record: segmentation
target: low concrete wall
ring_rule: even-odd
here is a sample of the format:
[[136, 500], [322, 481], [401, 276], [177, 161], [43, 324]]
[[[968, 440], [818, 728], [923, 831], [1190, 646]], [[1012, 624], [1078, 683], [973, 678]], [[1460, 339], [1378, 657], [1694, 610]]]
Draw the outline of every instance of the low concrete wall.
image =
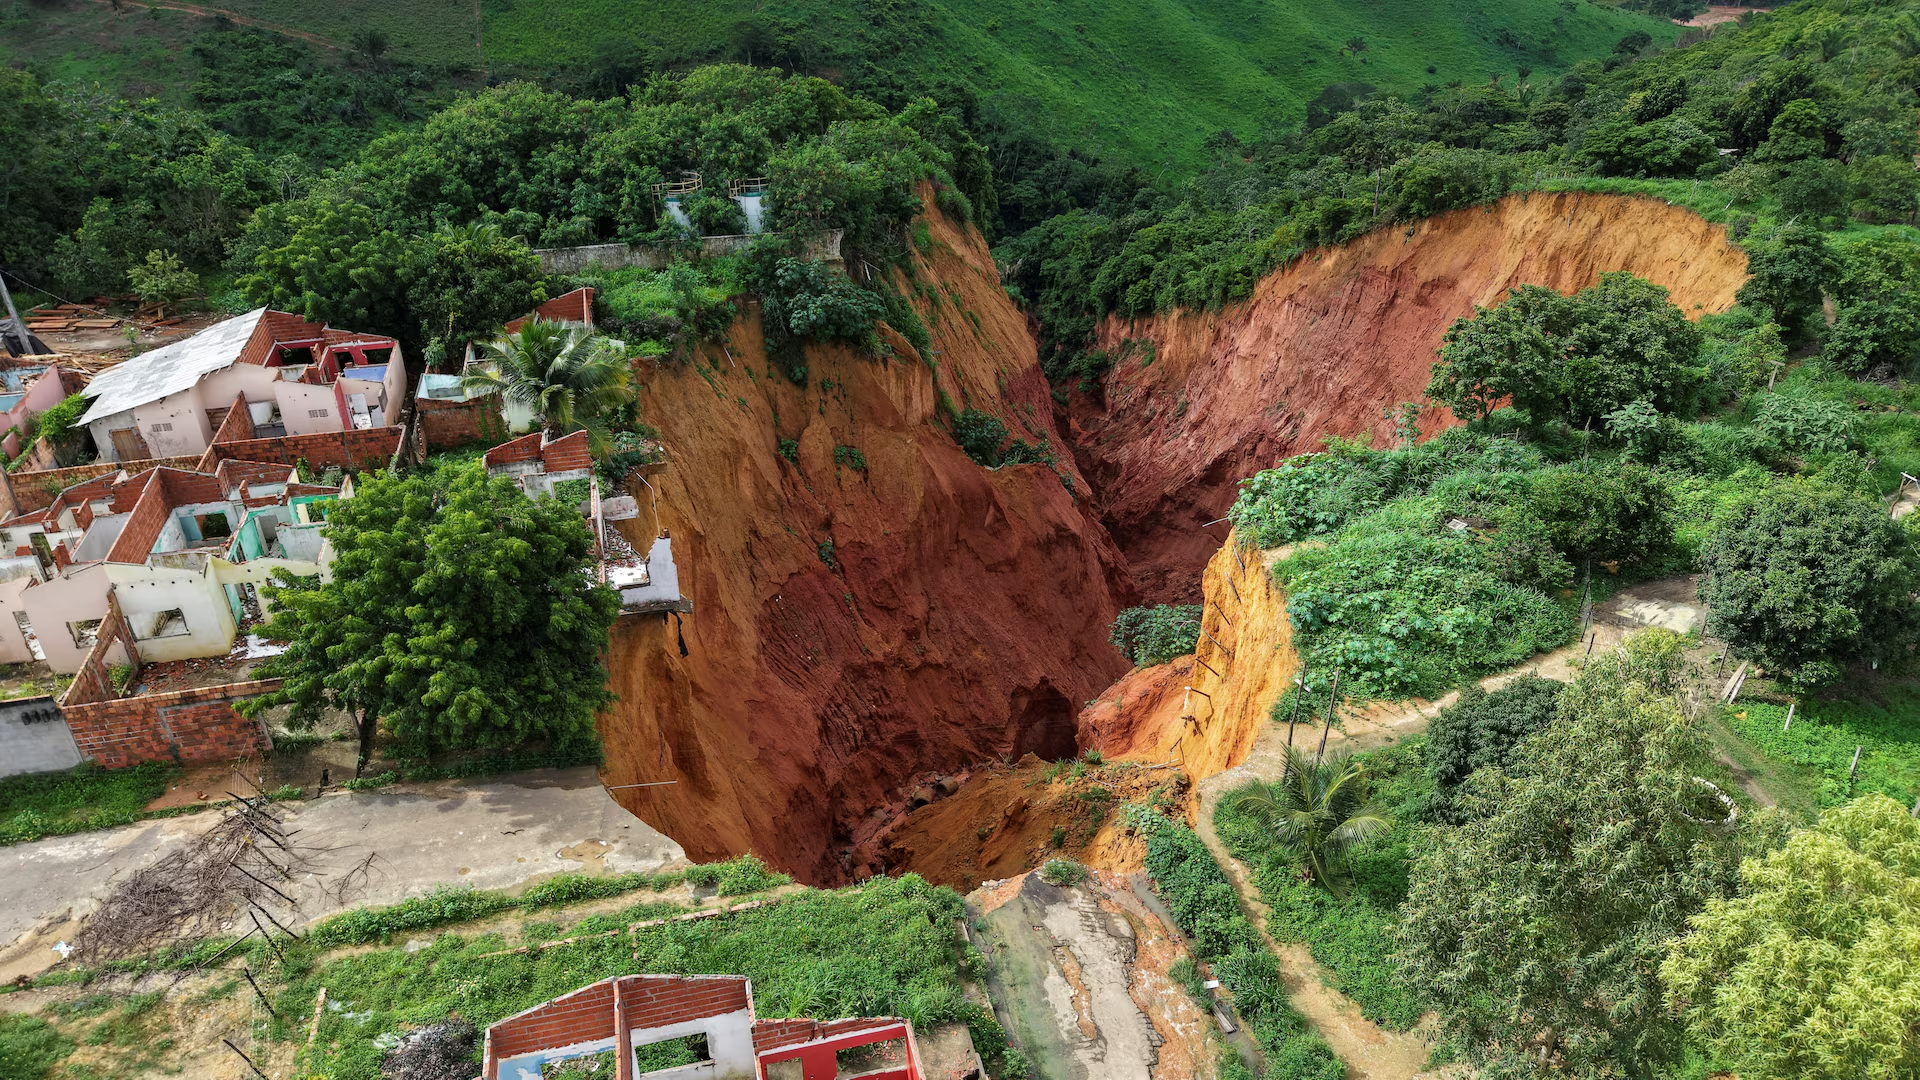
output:
[[[544, 269], [550, 273], [578, 273], [596, 266], [602, 269], [634, 268], [663, 269], [681, 255], [677, 250], [646, 245], [605, 244], [570, 248], [535, 249]], [[841, 246], [844, 230], [831, 230], [807, 242], [801, 253], [803, 258], [824, 260], [836, 263], [842, 261]], [[715, 257], [745, 252], [755, 238], [751, 235], [707, 236], [700, 241], [700, 256]]]
[[68, 770], [81, 763], [82, 756], [70, 730], [53, 698], [42, 696], [0, 701], [0, 776], [7, 776]]

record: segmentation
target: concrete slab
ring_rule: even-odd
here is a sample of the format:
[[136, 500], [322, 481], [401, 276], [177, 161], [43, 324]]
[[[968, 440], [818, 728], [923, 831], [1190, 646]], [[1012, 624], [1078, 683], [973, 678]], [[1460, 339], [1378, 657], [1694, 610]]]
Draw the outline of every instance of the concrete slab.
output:
[[1135, 945], [1134, 929], [1125, 917], [1102, 909], [1095, 888], [1056, 888], [1029, 873], [1013, 898], [983, 915], [989, 947], [989, 981], [995, 1003], [1007, 1011], [1004, 1021], [1044, 1080], [1151, 1080], [1158, 1037], [1128, 992]]
[[[595, 769], [582, 768], [533, 772], [364, 793], [341, 793], [302, 803], [279, 804], [297, 842], [322, 852], [295, 894], [301, 913], [290, 925], [309, 923], [353, 906], [391, 904], [447, 884], [506, 890], [561, 872], [615, 873], [658, 870], [686, 859], [680, 846], [619, 806], [600, 785]], [[211, 812], [0, 848], [0, 952], [0, 977], [45, 970], [54, 960], [47, 933], [67, 931], [96, 909], [115, 883], [218, 822], [221, 813]], [[371, 854], [375, 857], [364, 878], [339, 896], [338, 882]]]

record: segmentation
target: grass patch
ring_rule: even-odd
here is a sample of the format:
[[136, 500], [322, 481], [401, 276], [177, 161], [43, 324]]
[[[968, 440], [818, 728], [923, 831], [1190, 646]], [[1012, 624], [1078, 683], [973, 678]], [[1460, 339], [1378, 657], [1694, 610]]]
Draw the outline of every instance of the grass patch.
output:
[[[1882, 793], [1909, 807], [1920, 797], [1920, 729], [1913, 721], [1920, 713], [1920, 687], [1910, 684], [1885, 687], [1879, 700], [1811, 700], [1795, 709], [1791, 728], [1783, 732], [1788, 706], [1761, 702], [1742, 703], [1722, 711], [1724, 724], [1768, 758], [1806, 770], [1818, 810], [1838, 806], [1863, 793]], [[1848, 772], [1856, 747], [1861, 748], [1857, 777], [1849, 785]]]
[[310, 941], [292, 947], [272, 989], [281, 1016], [300, 1018], [273, 1026], [272, 1038], [305, 1042], [305, 1023], [321, 985], [338, 1006], [323, 1013], [316, 1043], [304, 1056], [301, 1074], [319, 1073], [337, 1080], [380, 1080], [381, 1036], [456, 1013], [480, 1027], [609, 975], [638, 973], [739, 974], [752, 978], [758, 1015], [823, 1017], [901, 1015], [920, 1025], [966, 1019], [960, 992], [964, 955], [952, 932], [963, 906], [957, 894], [909, 874], [839, 891], [805, 891], [763, 908], [715, 919], [668, 923], [630, 934], [593, 938], [531, 954], [484, 955], [507, 947], [503, 936], [446, 934], [417, 953], [394, 948], [326, 961], [316, 958]]
[[168, 763], [150, 762], [117, 771], [86, 764], [67, 772], [29, 775], [0, 780], [0, 844], [12, 844], [127, 824], [146, 816], [145, 805], [164, 793], [168, 783], [182, 772], [179, 767]]
[[1235, 1008], [1251, 1028], [1267, 1060], [1269, 1080], [1341, 1080], [1345, 1070], [1325, 1042], [1292, 1006], [1274, 954], [1239, 908], [1232, 884], [1197, 835], [1182, 823], [1172, 821], [1137, 803], [1128, 807], [1128, 822], [1147, 839], [1146, 868], [1180, 928], [1190, 936], [1194, 955], [1207, 962], [1233, 996]]
[[74, 1048], [74, 1043], [45, 1021], [37, 1017], [19, 1014], [0, 1014], [0, 1075], [11, 1080], [43, 1080]]
[[394, 936], [477, 920], [509, 910], [538, 910], [623, 895], [646, 888], [658, 892], [683, 881], [716, 887], [721, 896], [745, 895], [790, 883], [791, 877], [770, 870], [759, 858], [749, 854], [726, 862], [693, 867], [688, 870], [656, 874], [634, 873], [599, 876], [564, 874], [538, 883], [517, 896], [502, 891], [443, 886], [425, 895], [387, 906], [357, 908], [324, 920], [309, 933], [308, 939], [320, 949], [388, 942]]
[[1330, 972], [1332, 985], [1357, 1003], [1366, 1017], [1392, 1030], [1411, 1030], [1423, 1012], [1414, 993], [1397, 978], [1391, 931], [1397, 907], [1405, 898], [1412, 852], [1425, 828], [1420, 816], [1435, 787], [1426, 773], [1423, 738], [1358, 756], [1368, 769], [1375, 797], [1387, 806], [1395, 822], [1391, 830], [1356, 854], [1351, 863], [1353, 881], [1349, 896], [1339, 900], [1323, 889], [1302, 881], [1297, 860], [1254, 823], [1223, 808], [1216, 813], [1215, 826], [1232, 855], [1248, 866], [1262, 899], [1271, 909], [1266, 929], [1277, 940], [1306, 943], [1315, 960]]

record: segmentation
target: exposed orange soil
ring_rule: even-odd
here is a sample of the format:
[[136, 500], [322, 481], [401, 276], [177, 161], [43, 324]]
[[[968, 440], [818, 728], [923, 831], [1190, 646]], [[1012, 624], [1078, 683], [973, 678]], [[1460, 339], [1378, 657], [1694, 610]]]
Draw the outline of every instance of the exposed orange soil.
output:
[[[1025, 753], [1071, 756], [1077, 708], [1125, 671], [1125, 661], [1106, 642], [1107, 623], [1133, 592], [1118, 552], [1092, 513], [1085, 480], [1073, 475], [1077, 499], [1041, 464], [984, 470], [959, 451], [941, 417], [942, 400], [996, 412], [1020, 438], [1061, 440], [1024, 319], [1007, 298], [979, 234], [929, 214], [933, 248], [919, 269], [940, 291], [938, 304], [923, 301], [938, 372], [896, 335], [889, 363], [836, 348], [809, 348], [804, 390], [768, 360], [752, 311], [698, 361], [645, 374], [640, 412], [661, 431], [673, 463], [648, 486], [632, 483], [644, 512], [628, 532], [636, 541], [664, 525], [694, 614], [684, 619], [685, 658], [671, 618], [629, 616], [616, 624], [608, 662], [617, 703], [603, 720], [609, 785], [672, 780], [676, 785], [615, 792], [622, 803], [704, 861], [752, 850], [807, 882], [836, 883], [856, 874], [855, 842], [904, 810], [912, 790], [929, 778]], [[866, 471], [835, 462], [836, 446], [860, 449]], [[797, 466], [779, 455], [780, 439], [797, 441]]]
[[[1410, 226], [1380, 230], [1341, 247], [1313, 252], [1260, 281], [1251, 297], [1216, 311], [1184, 311], [1129, 321], [1109, 319], [1100, 330], [1100, 346], [1116, 351], [1128, 340], [1152, 344], [1151, 356], [1139, 347], [1108, 376], [1098, 397], [1074, 395], [1072, 440], [1079, 465], [1101, 492], [1103, 517], [1145, 595], [1154, 602], [1195, 602], [1201, 568], [1220, 546], [1222, 528], [1202, 529], [1230, 507], [1239, 480], [1290, 455], [1317, 448], [1322, 435], [1391, 435], [1382, 408], [1422, 399], [1433, 357], [1448, 324], [1520, 284], [1540, 284], [1568, 293], [1590, 284], [1604, 271], [1629, 270], [1673, 290], [1673, 300], [1691, 315], [1726, 310], [1745, 276], [1746, 256], [1727, 242], [1721, 228], [1657, 199], [1557, 192], [1511, 196], [1490, 207], [1460, 210]], [[1455, 422], [1443, 409], [1422, 416], [1421, 430], [1428, 435]]]
[[[1143, 867], [1144, 843], [1127, 833], [1117, 808], [1126, 803], [1145, 801], [1157, 787], [1166, 802], [1184, 801], [1188, 783], [1179, 770], [1144, 768], [1132, 764], [1085, 767], [1077, 778], [1068, 766], [1053, 766], [1030, 755], [1012, 766], [995, 766], [976, 774], [956, 794], [916, 810], [891, 824], [886, 833], [888, 867], [897, 872], [914, 872], [938, 884], [946, 884], [965, 892], [984, 881], [1015, 876], [1052, 858], [1065, 858], [1119, 873], [1135, 872]], [[1095, 791], [1106, 792], [1106, 798], [1088, 799]], [[1052, 842], [1057, 828], [1062, 842]], [[1050, 769], [1060, 774], [1048, 780]]]

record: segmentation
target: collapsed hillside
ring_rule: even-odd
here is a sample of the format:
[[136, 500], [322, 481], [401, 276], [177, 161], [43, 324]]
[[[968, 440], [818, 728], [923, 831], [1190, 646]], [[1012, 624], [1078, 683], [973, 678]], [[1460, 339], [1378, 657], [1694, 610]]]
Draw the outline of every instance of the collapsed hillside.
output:
[[[1726, 310], [1746, 273], [1746, 255], [1727, 242], [1723, 229], [1659, 200], [1579, 193], [1513, 195], [1489, 207], [1459, 210], [1406, 227], [1377, 231], [1340, 248], [1314, 252], [1261, 281], [1250, 298], [1216, 311], [1187, 311], [1102, 325], [1099, 346], [1123, 357], [1095, 395], [1074, 394], [1072, 435], [1076, 460], [1101, 496], [1103, 519], [1146, 597], [1153, 602], [1197, 602], [1200, 570], [1221, 542], [1225, 527], [1200, 528], [1226, 514], [1239, 480], [1290, 455], [1317, 449], [1322, 435], [1373, 436], [1383, 446], [1395, 426], [1381, 410], [1422, 398], [1435, 351], [1448, 324], [1527, 282], [1569, 293], [1591, 284], [1605, 271], [1627, 270], [1672, 290], [1673, 301], [1692, 316]], [[1429, 435], [1456, 422], [1446, 410], [1423, 412], [1419, 429]]]
[[[616, 791], [624, 804], [703, 860], [754, 851], [802, 879], [825, 884], [936, 859], [942, 879], [966, 880], [966, 861], [997, 874], [1053, 831], [1041, 799], [1021, 821], [1001, 828], [972, 793], [940, 809], [968, 775], [1012, 791], [1042, 763], [1005, 769], [1026, 754], [1056, 761], [1088, 748], [1145, 764], [1177, 759], [1197, 778], [1237, 765], [1294, 670], [1284, 606], [1261, 558], [1220, 545], [1225, 528], [1198, 528], [1225, 512], [1238, 479], [1316, 445], [1323, 434], [1388, 433], [1381, 409], [1420, 397], [1445, 326], [1516, 284], [1536, 281], [1568, 292], [1625, 268], [1667, 286], [1690, 313], [1725, 310], [1744, 276], [1745, 260], [1718, 229], [1656, 201], [1592, 195], [1534, 195], [1374, 235], [1276, 272], [1243, 304], [1104, 327], [1105, 345], [1150, 341], [1108, 376], [1102, 399], [1074, 394], [1069, 419], [1075, 460], [982, 469], [956, 447], [942, 413], [975, 407], [1002, 418], [1020, 439], [1066, 444], [1030, 338], [976, 232], [933, 215], [916, 293], [934, 339], [930, 366], [896, 335], [886, 362], [834, 348], [808, 349], [809, 385], [796, 387], [766, 355], [752, 311], [735, 322], [724, 348], [646, 378], [641, 409], [674, 455], [670, 467], [633, 488], [644, 510], [630, 537], [666, 527], [695, 613], [683, 621], [631, 617], [617, 626], [610, 661], [618, 702], [605, 721], [608, 784], [674, 783]], [[1208, 597], [1200, 656], [1132, 675], [1105, 637], [1115, 611], [1138, 600], [1137, 579], [1157, 598]], [[1442, 410], [1421, 417], [1427, 434], [1455, 422]]]
[[618, 702], [604, 721], [609, 785], [672, 781], [674, 785], [617, 791], [623, 804], [704, 860], [752, 850], [812, 883], [842, 882], [861, 869], [847, 856], [867, 817], [885, 806], [904, 807], [903, 785], [1000, 757], [1073, 755], [1075, 712], [1126, 668], [1105, 639], [1106, 625], [1132, 593], [1120, 556], [1091, 512], [1084, 479], [1031, 463], [988, 470], [969, 460], [947, 432], [941, 409], [980, 408], [1000, 416], [1021, 439], [1059, 443], [1047, 390], [1020, 315], [1007, 300], [979, 235], [932, 214], [923, 276], [935, 285], [924, 305], [938, 372], [895, 335], [887, 362], [836, 347], [808, 349], [808, 386], [796, 386], [766, 354], [753, 313], [736, 321], [724, 347], [646, 377], [640, 407], [674, 457], [665, 472], [631, 486], [644, 509], [630, 536], [665, 527], [695, 612], [684, 620], [684, 657], [673, 619], [630, 617], [617, 624], [608, 661]]

